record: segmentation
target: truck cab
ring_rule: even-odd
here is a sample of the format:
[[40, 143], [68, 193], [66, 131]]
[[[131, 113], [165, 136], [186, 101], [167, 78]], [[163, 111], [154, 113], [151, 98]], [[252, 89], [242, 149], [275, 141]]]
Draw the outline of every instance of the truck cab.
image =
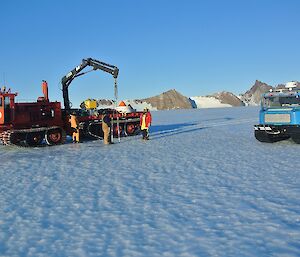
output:
[[2, 91], [0, 91], [0, 124], [2, 125], [10, 123], [12, 120], [13, 116], [14, 102], [15, 96], [18, 94], [13, 94], [8, 92]]
[[290, 86], [282, 89], [270, 90], [270, 92], [264, 93], [261, 98], [261, 106], [259, 114], [259, 124], [254, 126], [255, 137], [258, 141], [263, 142], [267, 142], [271, 143], [283, 140], [290, 138], [296, 143], [300, 143], [300, 89], [294, 86], [288, 85]]

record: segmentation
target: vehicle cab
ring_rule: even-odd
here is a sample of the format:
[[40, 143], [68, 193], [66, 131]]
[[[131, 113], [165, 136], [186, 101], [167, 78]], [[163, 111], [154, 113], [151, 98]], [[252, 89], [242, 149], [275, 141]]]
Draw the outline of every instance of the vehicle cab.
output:
[[13, 118], [13, 112], [15, 105], [15, 96], [17, 96], [17, 94], [15, 93], [10, 93], [10, 90], [6, 91], [7, 90], [4, 89], [0, 90], [0, 125], [7, 124], [11, 122]]
[[263, 142], [273, 142], [289, 138], [291, 137], [294, 141], [300, 140], [300, 88], [298, 88], [294, 85], [288, 82], [286, 88], [279, 89], [273, 90], [272, 89], [268, 92], [263, 94], [261, 98], [261, 108], [259, 114], [259, 125], [254, 125], [256, 139]]

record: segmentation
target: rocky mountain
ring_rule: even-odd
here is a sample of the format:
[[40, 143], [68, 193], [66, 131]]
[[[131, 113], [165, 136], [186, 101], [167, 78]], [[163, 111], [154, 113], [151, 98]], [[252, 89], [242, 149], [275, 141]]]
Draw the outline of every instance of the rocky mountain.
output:
[[[147, 108], [151, 110], [159, 110], [182, 109], [189, 109], [193, 108], [192, 104], [189, 99], [174, 89], [172, 89], [159, 95], [143, 99], [128, 100], [124, 100], [124, 102], [128, 105], [130, 104], [133, 108], [140, 111], [144, 109], [145, 108]], [[100, 109], [101, 108], [115, 108], [115, 104], [112, 100], [100, 99], [96, 101]]]
[[237, 96], [230, 92], [222, 91], [224, 92], [217, 93], [213, 95], [212, 96], [219, 100], [223, 104], [228, 104], [235, 107], [238, 106], [245, 106], [245, 103], [238, 98]]
[[112, 100], [102, 99], [98, 100], [97, 101], [98, 105], [100, 106], [104, 105], [102, 106], [107, 106], [105, 105], [109, 106], [114, 104]]
[[273, 88], [273, 87], [269, 85], [258, 80], [256, 80], [254, 84], [246, 93], [241, 95], [241, 102], [242, 100], [245, 104], [246, 105], [251, 105], [249, 106], [255, 105], [259, 105], [261, 96], [263, 93], [267, 92], [271, 89]]
[[152, 97], [144, 99], [141, 99], [142, 102], [145, 102], [149, 104], [154, 108], [158, 110], [182, 109], [189, 109], [193, 108], [193, 107], [189, 99], [178, 92], [174, 89], [173, 89], [159, 95]]
[[[289, 82], [286, 84], [280, 84], [274, 87], [267, 84], [258, 80], [256, 80], [254, 84], [248, 91], [238, 97], [232, 93], [224, 91], [207, 96], [196, 96], [188, 98], [180, 93], [174, 89], [170, 90], [159, 95], [143, 99], [129, 100], [125, 101], [127, 105], [130, 104], [133, 108], [137, 110], [141, 110], [146, 107], [152, 110], [161, 110], [180, 109], [203, 108], [230, 107], [250, 105], [250, 106], [259, 105], [261, 96], [263, 93], [267, 92], [271, 89], [283, 88], [287, 85], [291, 85], [296, 86], [300, 88], [300, 82]], [[98, 105], [102, 107], [109, 107], [114, 108], [114, 103], [110, 100], [105, 100], [101, 99], [103, 100], [98, 100]]]

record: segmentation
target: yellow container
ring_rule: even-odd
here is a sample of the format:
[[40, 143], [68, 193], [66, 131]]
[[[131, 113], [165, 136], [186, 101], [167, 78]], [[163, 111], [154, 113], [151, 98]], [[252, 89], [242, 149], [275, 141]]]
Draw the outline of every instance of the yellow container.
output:
[[97, 107], [97, 101], [92, 99], [89, 99], [84, 101], [85, 107], [87, 109], [96, 109]]

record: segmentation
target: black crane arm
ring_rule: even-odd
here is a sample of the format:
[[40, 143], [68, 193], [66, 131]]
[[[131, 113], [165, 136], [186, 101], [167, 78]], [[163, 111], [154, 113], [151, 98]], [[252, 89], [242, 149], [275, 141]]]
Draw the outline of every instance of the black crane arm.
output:
[[88, 66], [94, 67], [93, 68], [93, 70], [101, 70], [105, 72], [110, 73], [115, 79], [118, 77], [119, 69], [115, 66], [90, 58], [86, 58], [88, 59], [83, 59], [81, 64], [76, 67], [61, 79], [63, 95], [64, 102], [64, 106], [66, 111], [69, 112], [71, 108], [70, 104], [68, 88], [74, 78], [85, 74], [88, 72], [81, 72]]

